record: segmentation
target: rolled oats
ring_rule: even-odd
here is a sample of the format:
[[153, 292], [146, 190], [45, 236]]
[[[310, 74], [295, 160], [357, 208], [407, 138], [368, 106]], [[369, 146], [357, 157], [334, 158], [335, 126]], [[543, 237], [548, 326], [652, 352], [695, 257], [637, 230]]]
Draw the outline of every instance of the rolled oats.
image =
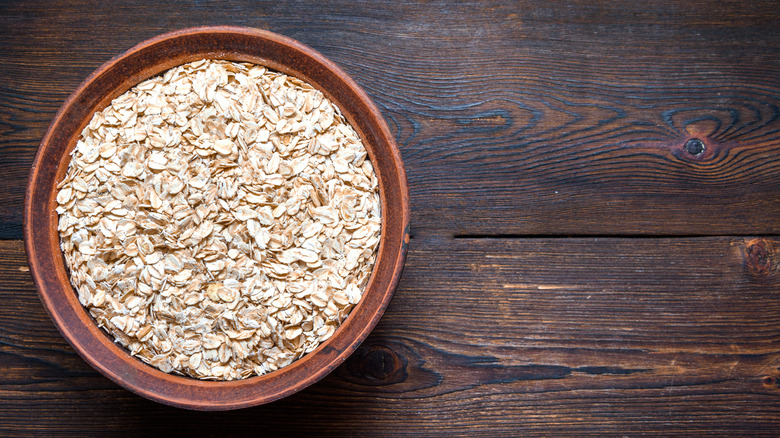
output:
[[112, 101], [108, 107], [96, 113], [81, 134], [56, 197], [61, 247], [80, 301], [100, 325], [135, 356], [165, 372], [182, 374], [202, 379], [231, 380], [267, 373], [292, 363], [330, 337], [360, 299], [374, 264], [380, 233], [380, 207], [377, 178], [361, 140], [336, 107], [320, 91], [298, 79], [256, 65], [216, 60], [201, 60], [175, 68], [143, 82]]

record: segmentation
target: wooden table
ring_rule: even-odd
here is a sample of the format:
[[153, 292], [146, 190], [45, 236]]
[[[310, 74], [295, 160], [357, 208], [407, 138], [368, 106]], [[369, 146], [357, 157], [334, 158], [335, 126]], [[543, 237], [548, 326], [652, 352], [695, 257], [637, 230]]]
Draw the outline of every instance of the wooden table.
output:
[[[780, 422], [780, 22], [779, 2], [671, 1], [365, 2], [122, 2], [112, 5], [82, 1], [0, 2], [0, 265], [0, 435], [140, 435], [150, 433], [225, 435], [234, 434], [461, 435], [777, 435]], [[118, 387], [89, 367], [58, 334], [39, 301], [26, 266], [21, 227], [25, 180], [38, 143], [60, 104], [93, 69], [140, 41], [169, 30], [203, 24], [232, 24], [268, 29], [300, 40], [339, 64], [369, 93], [391, 125], [406, 164], [412, 203], [412, 238], [404, 276], [386, 315], [362, 347], [332, 375], [300, 393], [269, 405], [235, 412], [203, 414], [155, 404]]]

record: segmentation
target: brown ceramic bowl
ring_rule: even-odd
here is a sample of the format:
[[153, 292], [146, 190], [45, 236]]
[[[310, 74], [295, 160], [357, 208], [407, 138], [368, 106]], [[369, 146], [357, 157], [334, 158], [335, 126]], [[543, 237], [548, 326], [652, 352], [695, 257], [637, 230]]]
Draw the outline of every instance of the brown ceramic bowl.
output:
[[[401, 157], [383, 117], [364, 91], [339, 68], [319, 53], [291, 39], [256, 29], [229, 27], [202, 27], [168, 33], [142, 43], [106, 63], [85, 80], [59, 110], [40, 144], [29, 178], [24, 214], [24, 234], [30, 269], [41, 299], [60, 332], [86, 361], [110, 379], [139, 395], [167, 404], [185, 408], [207, 410], [228, 410], [267, 403], [297, 392], [324, 377], [348, 357], [376, 325], [390, 301], [401, 274], [408, 244], [410, 211], [406, 179]], [[64, 177], [77, 138], [95, 111], [104, 108], [113, 99], [138, 83], [170, 68], [202, 58], [216, 58], [261, 64], [305, 80], [322, 91], [336, 104], [363, 139], [379, 179], [382, 213], [381, 242], [374, 270], [362, 299], [332, 337], [314, 351], [286, 367], [268, 374], [237, 381], [224, 382], [204, 381], [164, 373], [133, 357], [100, 329], [79, 302], [70, 281], [58, 243], [55, 185]]]

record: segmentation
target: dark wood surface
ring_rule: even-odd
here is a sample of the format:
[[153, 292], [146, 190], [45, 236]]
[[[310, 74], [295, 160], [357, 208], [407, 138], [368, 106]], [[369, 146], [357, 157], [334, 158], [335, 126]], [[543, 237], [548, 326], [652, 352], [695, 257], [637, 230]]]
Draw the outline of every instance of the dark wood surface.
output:
[[[0, 264], [0, 435], [137, 435], [160, 432], [213, 435], [314, 433], [360, 435], [776, 435], [780, 422], [780, 166], [780, 6], [779, 2], [673, 1], [614, 2], [590, 1], [448, 2], [123, 2], [114, 5], [82, 1], [0, 2]], [[158, 405], [123, 390], [91, 369], [60, 337], [39, 301], [27, 270], [20, 229], [25, 180], [38, 143], [60, 104], [94, 68], [140, 41], [169, 30], [203, 24], [246, 25], [282, 33], [316, 49], [345, 69], [373, 98], [392, 127], [406, 164], [412, 201], [412, 238], [404, 276], [386, 315], [358, 352], [328, 378], [291, 397], [265, 406], [226, 413], [196, 413]], [[697, 156], [695, 145], [685, 146], [693, 137], [702, 140], [705, 150]]]

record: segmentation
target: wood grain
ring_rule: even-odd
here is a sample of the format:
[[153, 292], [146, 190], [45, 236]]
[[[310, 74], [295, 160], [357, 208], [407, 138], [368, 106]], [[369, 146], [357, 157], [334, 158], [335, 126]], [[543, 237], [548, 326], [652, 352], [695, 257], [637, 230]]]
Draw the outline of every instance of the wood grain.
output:
[[[772, 434], [780, 424], [780, 368], [780, 307], [775, 297], [780, 283], [780, 239], [754, 238], [596, 239], [413, 239], [404, 278], [381, 324], [351, 358], [326, 379], [296, 395], [270, 405], [229, 413], [194, 413], [159, 405], [125, 392], [87, 366], [59, 336], [37, 300], [25, 263], [21, 241], [0, 241], [0, 300], [0, 370], [0, 418], [4, 433], [27, 431], [42, 434], [104, 434], [118, 430], [133, 435], [151, 432], [186, 432], [216, 434], [226, 430], [247, 431], [261, 423], [263, 432], [293, 434], [321, 431], [353, 435], [453, 434], [493, 436], [503, 434], [549, 435], [576, 427], [576, 436], [611, 434]], [[30, 412], [47, 412], [31, 424]]]
[[[0, 156], [0, 238], [20, 238], [24, 178], [38, 143], [60, 103], [95, 67], [147, 37], [187, 25], [228, 23], [263, 28], [287, 35], [314, 47], [343, 67], [375, 100], [393, 126], [408, 170], [415, 234], [467, 235], [719, 235], [780, 234], [780, 222], [764, 220], [780, 213], [780, 58], [780, 15], [774, 1], [749, 2], [653, 1], [634, 5], [607, 1], [516, 2], [510, 5], [481, 1], [455, 5], [448, 2], [376, 2], [360, 13], [349, 7], [271, 2], [231, 2], [230, 6], [176, 2], [159, 3], [131, 1], [116, 7], [97, 8], [86, 2], [54, 2], [43, 3], [5, 2], [0, 15]], [[702, 139], [707, 149], [696, 157], [683, 149], [690, 137]]]
[[[0, 242], [0, 435], [51, 436], [182, 434], [205, 435], [291, 434], [518, 436], [775, 436], [780, 424], [780, 309], [778, 305], [780, 230], [780, 11], [776, 1], [682, 0], [627, 2], [613, 0], [422, 2], [204, 2], [128, 0], [114, 5], [49, 0], [38, 2], [0, 1], [0, 239], [20, 239], [24, 183], [36, 148], [58, 107], [86, 76], [105, 61], [145, 39], [173, 29], [206, 24], [246, 25], [271, 30], [309, 44], [346, 70], [374, 99], [393, 129], [407, 169], [412, 200], [412, 243], [402, 282], [383, 320], [357, 353], [328, 378], [290, 398], [254, 409], [206, 415], [169, 408], [132, 395], [96, 373], [64, 342], [39, 303], [27, 272], [20, 240]], [[694, 137], [703, 140], [706, 150], [694, 156], [683, 146]]]

